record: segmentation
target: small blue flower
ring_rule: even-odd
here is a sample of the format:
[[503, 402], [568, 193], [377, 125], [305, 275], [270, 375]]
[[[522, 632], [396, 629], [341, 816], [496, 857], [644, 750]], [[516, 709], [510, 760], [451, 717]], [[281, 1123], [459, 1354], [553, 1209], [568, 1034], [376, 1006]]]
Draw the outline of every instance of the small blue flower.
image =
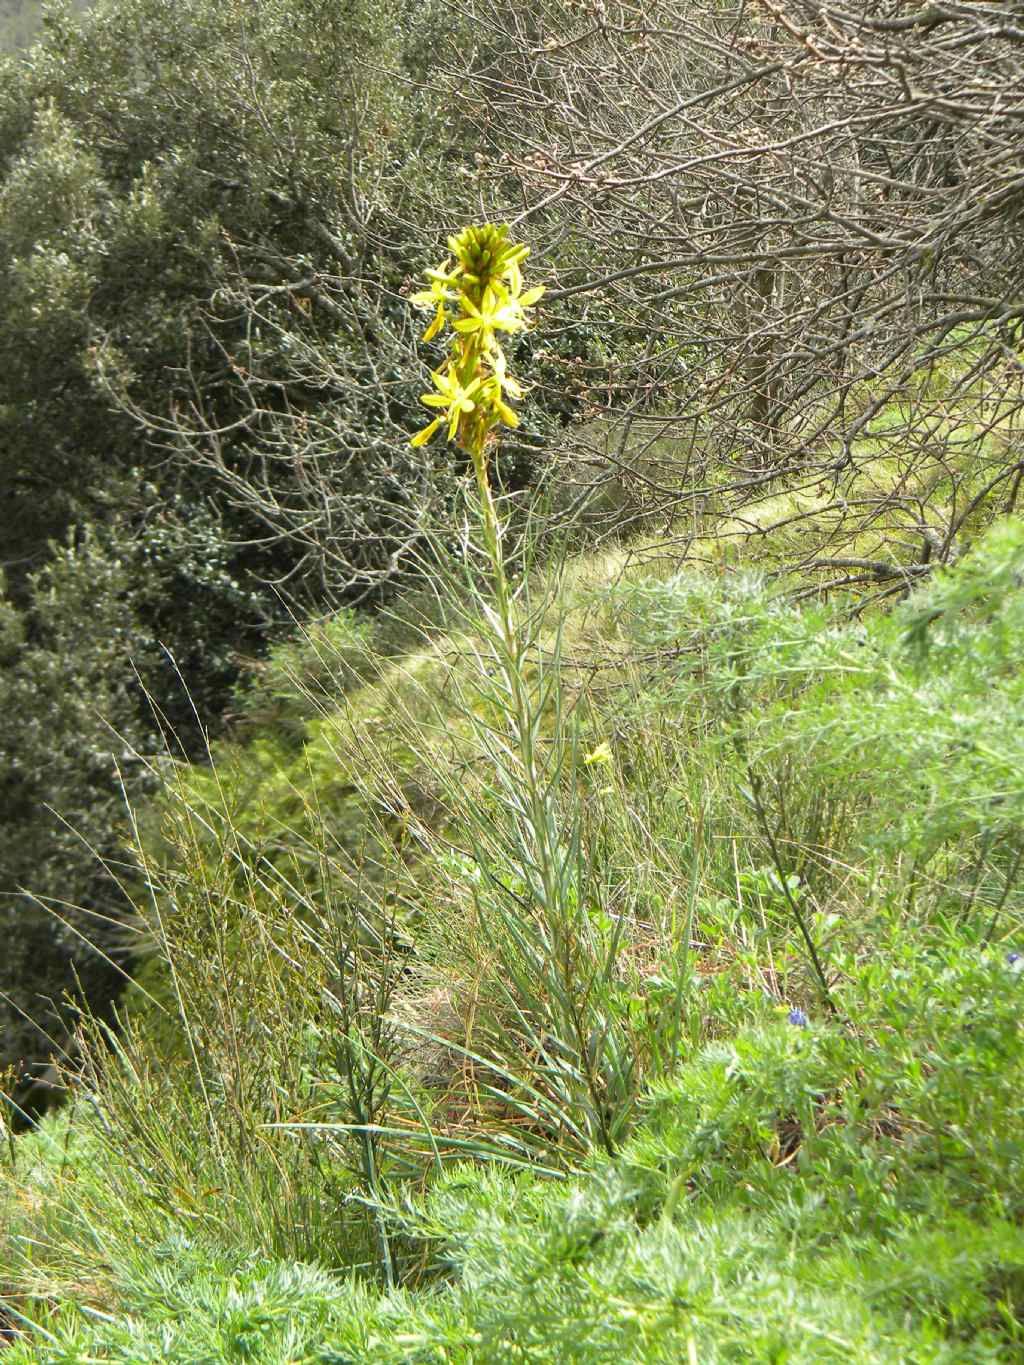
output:
[[1024, 972], [1024, 957], [1020, 952], [1012, 951], [1006, 955], [1006, 963], [1012, 973], [1019, 974]]
[[788, 1014], [788, 1021], [793, 1027], [805, 1028], [809, 1027], [810, 1022], [806, 1013], [799, 1007], [793, 1007]]

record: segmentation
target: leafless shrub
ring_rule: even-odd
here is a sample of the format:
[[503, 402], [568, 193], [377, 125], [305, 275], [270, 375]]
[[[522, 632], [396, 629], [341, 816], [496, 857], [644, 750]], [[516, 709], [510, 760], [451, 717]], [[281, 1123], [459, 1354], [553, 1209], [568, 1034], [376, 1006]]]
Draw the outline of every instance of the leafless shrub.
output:
[[[527, 8], [472, 0], [479, 50], [450, 59], [451, 87], [479, 128], [481, 205], [523, 223], [549, 273], [550, 389], [562, 385], [620, 430], [611, 458], [666, 506], [715, 498], [736, 506], [788, 491], [794, 532], [804, 515], [827, 527], [798, 558], [838, 581], [903, 585], [922, 567], [954, 557], [959, 533], [974, 520], [1015, 505], [1024, 467], [1021, 431], [1024, 249], [1020, 228], [1024, 196], [1024, 25], [1014, 3], [903, 5], [887, 0], [851, 7], [819, 1], [544, 0]], [[661, 456], [649, 459], [651, 423], [662, 426]]]

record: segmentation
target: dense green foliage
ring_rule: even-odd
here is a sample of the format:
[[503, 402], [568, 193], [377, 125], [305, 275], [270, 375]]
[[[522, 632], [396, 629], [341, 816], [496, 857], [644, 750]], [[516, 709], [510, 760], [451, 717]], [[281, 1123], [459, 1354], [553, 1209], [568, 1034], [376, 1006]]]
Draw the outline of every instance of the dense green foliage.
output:
[[[1006, 1360], [1021, 1347], [1024, 1243], [1020, 1228], [1021, 1055], [1018, 1019], [1020, 985], [997, 953], [964, 954], [965, 941], [938, 935], [886, 971], [865, 970], [844, 996], [855, 1017], [845, 1028], [817, 1022], [804, 1031], [781, 1020], [747, 1024], [730, 1042], [707, 1045], [649, 1098], [638, 1133], [614, 1162], [600, 1161], [569, 1184], [457, 1168], [400, 1221], [405, 1236], [423, 1247], [433, 1283], [414, 1293], [379, 1295], [303, 1266], [216, 1249], [166, 1225], [155, 1244], [134, 1246], [103, 1238], [120, 1312], [90, 1327], [74, 1315], [50, 1323], [44, 1349], [51, 1360], [333, 1362], [665, 1361], [781, 1361], [927, 1362]], [[83, 1170], [86, 1154], [72, 1150], [65, 1173]], [[770, 1007], [751, 1002], [744, 1013], [770, 1015]]]
[[0, 924], [18, 924], [19, 952], [0, 970], [0, 989], [15, 994], [15, 1010], [0, 1009], [0, 1061], [33, 1055], [18, 1009], [54, 1027], [47, 1004], [72, 984], [73, 939], [29, 898], [52, 899], [109, 952], [120, 931], [94, 916], [120, 917], [124, 900], [96, 855], [123, 860], [121, 782], [137, 798], [146, 758], [167, 745], [197, 755], [228, 704], [239, 667], [296, 610], [386, 593], [408, 568], [400, 553], [452, 497], [453, 465], [443, 451], [422, 457], [403, 451], [409, 404], [422, 365], [401, 288], [416, 254], [417, 176], [437, 153], [418, 95], [383, 75], [356, 77], [364, 59], [416, 69], [428, 15], [392, 6], [131, 2], [93, 6], [81, 19], [56, 6], [29, 58], [0, 58], [0, 435], [7, 634], [2, 746], [6, 780], [0, 817]]

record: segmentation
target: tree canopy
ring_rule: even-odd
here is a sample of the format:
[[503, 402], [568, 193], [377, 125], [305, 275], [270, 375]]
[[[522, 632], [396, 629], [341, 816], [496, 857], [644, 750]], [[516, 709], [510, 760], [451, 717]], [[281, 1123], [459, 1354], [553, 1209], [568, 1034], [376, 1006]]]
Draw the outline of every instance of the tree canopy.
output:
[[228, 703], [240, 663], [293, 614], [387, 593], [406, 570], [401, 554], [443, 511], [455, 485], [455, 463], [444, 449], [416, 453], [406, 446], [407, 417], [425, 367], [414, 350], [418, 325], [402, 294], [420, 260], [417, 181], [446, 136], [411, 84], [394, 79], [423, 59], [425, 15], [401, 4], [108, 0], [81, 16], [55, 6], [31, 52], [0, 61], [0, 467], [6, 620], [2, 740], [6, 772], [0, 835], [1, 914], [17, 923], [20, 951], [0, 987], [18, 986], [20, 1007], [35, 1011], [31, 942], [54, 936], [53, 922], [32, 906], [46, 901], [73, 925], [57, 934], [68, 955], [79, 931], [111, 946], [102, 918], [88, 930], [69, 906], [117, 919], [120, 893], [99, 859], [122, 859], [123, 780], [131, 797], [144, 787], [145, 762], [165, 744], [196, 754]]

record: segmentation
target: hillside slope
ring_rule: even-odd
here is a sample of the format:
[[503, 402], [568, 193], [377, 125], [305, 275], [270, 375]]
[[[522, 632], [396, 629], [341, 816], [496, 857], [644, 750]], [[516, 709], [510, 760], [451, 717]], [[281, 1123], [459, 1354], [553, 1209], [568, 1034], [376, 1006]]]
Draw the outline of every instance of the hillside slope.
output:
[[[472, 593], [375, 628], [341, 615], [278, 652], [249, 702], [248, 738], [172, 781], [161, 822], [144, 828], [152, 896], [139, 907], [150, 956], [114, 1049], [95, 1040], [75, 1106], [16, 1147], [5, 1181], [9, 1319], [34, 1328], [8, 1359], [143, 1361], [989, 1361], [1013, 1359], [1024, 1341], [1021, 1133], [1024, 792], [1024, 526], [1004, 521], [891, 615], [856, 616], [853, 601], [791, 603], [781, 582], [608, 553], [520, 587], [522, 659], [537, 762], [525, 767], [500, 664]], [[561, 879], [545, 903], [537, 883], [537, 829], [547, 821]]]

